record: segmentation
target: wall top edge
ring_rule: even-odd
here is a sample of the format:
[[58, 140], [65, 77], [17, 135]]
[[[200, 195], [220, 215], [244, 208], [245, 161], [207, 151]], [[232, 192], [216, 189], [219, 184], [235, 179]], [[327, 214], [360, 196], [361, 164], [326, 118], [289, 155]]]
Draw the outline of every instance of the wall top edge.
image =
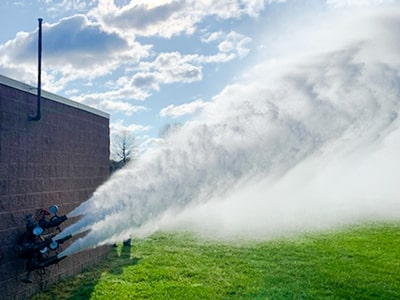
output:
[[[69, 99], [43, 90], [41, 92], [41, 96], [44, 98], [76, 108], [95, 114], [108, 119], [110, 118], [110, 115], [107, 113], [97, 109], [75, 101]], [[37, 87], [32, 86], [8, 77], [4, 76], [0, 74], [0, 84], [14, 88], [37, 96]]]

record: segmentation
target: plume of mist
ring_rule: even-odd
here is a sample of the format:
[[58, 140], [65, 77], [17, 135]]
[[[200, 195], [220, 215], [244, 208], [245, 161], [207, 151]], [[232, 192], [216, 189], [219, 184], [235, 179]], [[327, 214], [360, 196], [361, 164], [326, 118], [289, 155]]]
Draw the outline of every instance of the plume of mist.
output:
[[88, 231], [85, 236], [75, 241], [61, 255], [68, 255], [80, 250], [124, 239], [132, 235], [140, 237], [146, 236], [157, 230], [192, 230], [208, 237], [225, 238], [229, 237], [266, 238], [285, 233], [317, 229], [371, 219], [398, 219], [400, 215], [399, 197], [400, 161], [396, 157], [400, 147], [399, 111], [400, 107], [400, 38], [397, 31], [400, 26], [400, 9], [390, 9], [362, 14], [356, 21], [354, 17], [341, 19], [339, 27], [337, 17], [328, 32], [336, 37], [318, 53], [313, 49], [261, 63], [248, 72], [246, 81], [228, 86], [210, 102], [200, 117], [179, 127], [167, 136], [159, 147], [144, 154], [141, 158], [115, 174], [103, 185], [99, 187], [90, 199], [71, 212], [68, 217], [81, 216], [79, 220], [64, 230], [58, 237]]

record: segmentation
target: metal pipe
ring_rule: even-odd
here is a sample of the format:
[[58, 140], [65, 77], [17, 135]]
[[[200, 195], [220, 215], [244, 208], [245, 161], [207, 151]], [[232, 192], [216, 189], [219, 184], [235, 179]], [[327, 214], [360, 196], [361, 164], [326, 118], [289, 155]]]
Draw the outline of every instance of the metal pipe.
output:
[[66, 258], [68, 256], [58, 257], [58, 255], [54, 255], [43, 260], [39, 260], [35, 258], [32, 259], [28, 261], [26, 267], [28, 272], [30, 272], [36, 269], [41, 269], [47, 267], [51, 266], [50, 265], [58, 263], [62, 260]]
[[39, 17], [38, 21], [39, 25], [38, 36], [38, 72], [37, 101], [37, 111], [35, 116], [29, 116], [29, 120], [34, 121], [39, 121], [41, 118], [41, 68], [42, 48], [42, 23], [43, 19]]

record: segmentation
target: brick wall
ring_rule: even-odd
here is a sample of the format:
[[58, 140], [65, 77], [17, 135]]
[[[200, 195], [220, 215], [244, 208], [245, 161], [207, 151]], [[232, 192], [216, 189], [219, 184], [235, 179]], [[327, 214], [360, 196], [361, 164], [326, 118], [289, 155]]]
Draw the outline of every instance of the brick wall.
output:
[[[41, 208], [47, 209], [51, 204], [57, 204], [60, 209], [59, 215], [66, 214], [88, 198], [109, 176], [109, 120], [108, 115], [69, 100], [43, 91], [42, 104], [42, 118], [38, 121], [29, 121], [27, 116], [36, 114], [36, 100], [35, 89], [0, 75], [0, 284], [1, 290], [0, 299], [22, 299], [66, 276], [76, 274], [89, 265], [95, 263], [109, 250], [105, 247], [76, 254], [63, 260], [57, 265], [53, 265], [48, 268], [50, 274], [40, 277], [36, 271], [31, 285], [20, 281], [25, 277], [25, 261], [15, 255], [15, 247], [18, 237], [26, 230], [23, 218], [26, 214], [34, 213]], [[75, 220], [67, 220], [61, 227], [68, 225]]]

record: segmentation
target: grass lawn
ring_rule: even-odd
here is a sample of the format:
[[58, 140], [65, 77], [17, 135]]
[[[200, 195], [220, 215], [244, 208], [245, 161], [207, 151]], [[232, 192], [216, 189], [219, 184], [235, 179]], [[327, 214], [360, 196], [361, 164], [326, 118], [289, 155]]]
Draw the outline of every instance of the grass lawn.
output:
[[400, 299], [400, 223], [361, 225], [335, 231], [302, 235], [298, 237], [253, 243], [238, 244], [204, 241], [185, 233], [170, 234], [158, 233], [145, 240], [132, 240], [132, 247], [120, 245], [112, 250], [105, 261], [77, 276], [61, 282], [47, 291], [34, 296], [31, 300], [48, 299], [191, 299]]

